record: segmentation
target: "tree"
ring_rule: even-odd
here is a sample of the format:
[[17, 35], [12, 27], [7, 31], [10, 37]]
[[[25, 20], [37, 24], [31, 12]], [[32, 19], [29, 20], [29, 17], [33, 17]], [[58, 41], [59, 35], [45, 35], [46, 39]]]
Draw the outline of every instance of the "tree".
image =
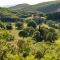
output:
[[19, 22], [15, 24], [16, 28], [18, 29], [22, 29], [23, 27], [23, 23]]
[[39, 26], [39, 30], [38, 31], [40, 32], [41, 38], [42, 40], [46, 40], [46, 37], [48, 32], [48, 28], [42, 27]]
[[19, 36], [24, 38], [25, 37], [29, 36], [28, 35], [27, 31], [22, 30], [19, 32]]
[[36, 28], [37, 26], [36, 22], [32, 21], [31, 21], [26, 25], [30, 27]]
[[51, 42], [51, 43], [55, 41], [55, 39], [56, 41], [58, 37], [56, 31], [55, 30], [51, 28], [49, 29], [42, 27], [40, 28], [39, 26], [39, 30], [36, 32], [35, 32], [33, 36], [34, 40], [37, 40], [35, 41], [40, 42], [44, 40], [46, 42]]
[[36, 31], [33, 35], [33, 39], [37, 41], [37, 42], [41, 42], [42, 40], [41, 41], [41, 36], [39, 31]]

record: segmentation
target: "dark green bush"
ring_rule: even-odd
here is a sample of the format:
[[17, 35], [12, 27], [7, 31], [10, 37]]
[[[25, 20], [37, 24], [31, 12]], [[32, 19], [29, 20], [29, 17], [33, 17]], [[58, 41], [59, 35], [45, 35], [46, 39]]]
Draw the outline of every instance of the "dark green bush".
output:
[[24, 38], [25, 37], [29, 36], [28, 35], [28, 32], [23, 30], [22, 29], [19, 33], [19, 36]]
[[37, 26], [36, 22], [32, 21], [31, 21], [26, 25], [30, 27], [36, 28]]

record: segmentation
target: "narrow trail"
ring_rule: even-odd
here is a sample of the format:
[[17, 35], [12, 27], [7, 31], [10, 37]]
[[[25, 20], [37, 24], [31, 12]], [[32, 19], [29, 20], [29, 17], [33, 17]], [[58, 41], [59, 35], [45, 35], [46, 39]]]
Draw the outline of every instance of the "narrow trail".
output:
[[6, 42], [9, 44], [13, 46], [15, 46], [15, 49], [17, 47], [17, 43], [19, 39], [20, 39], [22, 38], [18, 36], [18, 34], [20, 30], [16, 30], [15, 24], [13, 23], [12, 22], [13, 29], [8, 32], [14, 36], [14, 40], [12, 41]]
[[21, 38], [19, 37], [18, 34], [20, 30], [16, 30], [15, 24], [13, 23], [12, 22], [13, 30], [11, 32], [12, 36], [13, 35], [16, 41], [17, 40]]

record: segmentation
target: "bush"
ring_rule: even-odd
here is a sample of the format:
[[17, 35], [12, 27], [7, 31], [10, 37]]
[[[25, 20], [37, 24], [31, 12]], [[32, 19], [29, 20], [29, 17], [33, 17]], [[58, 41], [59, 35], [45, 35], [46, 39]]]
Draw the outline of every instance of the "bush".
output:
[[29, 36], [28, 35], [28, 32], [23, 30], [22, 29], [19, 33], [19, 36], [24, 38], [25, 37]]
[[36, 28], [37, 26], [36, 22], [32, 21], [31, 21], [26, 25], [30, 27]]

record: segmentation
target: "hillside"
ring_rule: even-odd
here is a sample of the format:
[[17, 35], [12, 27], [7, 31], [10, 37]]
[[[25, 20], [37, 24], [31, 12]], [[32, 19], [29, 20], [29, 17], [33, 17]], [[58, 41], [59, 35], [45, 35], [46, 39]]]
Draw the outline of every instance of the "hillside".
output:
[[14, 6], [10, 7], [11, 9], [16, 10], [20, 10], [24, 8], [26, 8], [30, 6], [29, 4], [23, 3], [25, 4], [21, 4]]
[[18, 18], [16, 14], [17, 13], [12, 10], [7, 8], [1, 8], [0, 6], [0, 16], [4, 17], [13, 18]]
[[60, 1], [51, 1], [49, 2], [45, 2], [33, 5], [24, 4], [20, 4], [12, 7], [9, 7], [13, 10], [18, 10], [16, 11], [20, 10], [29, 11], [35, 12], [33, 11], [38, 12], [48, 13], [59, 12], [60, 10]]

